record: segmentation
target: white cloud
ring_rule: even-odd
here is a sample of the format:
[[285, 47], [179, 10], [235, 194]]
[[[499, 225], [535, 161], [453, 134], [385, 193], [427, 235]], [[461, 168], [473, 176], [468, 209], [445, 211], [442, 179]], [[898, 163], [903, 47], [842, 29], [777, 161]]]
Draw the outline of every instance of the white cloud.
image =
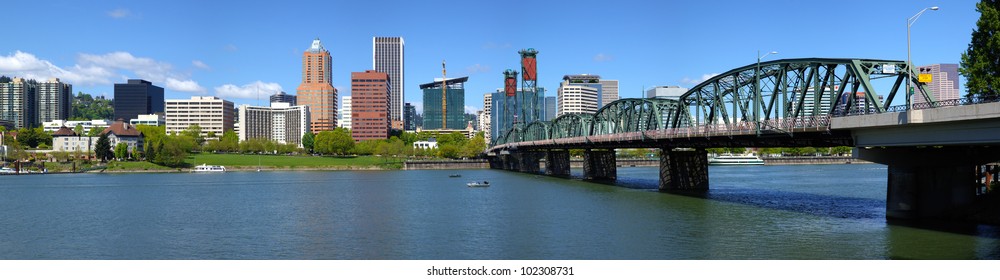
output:
[[121, 8], [120, 8], [107, 12], [107, 15], [113, 18], [118, 19], [124, 18], [130, 16], [131, 12], [127, 9]]
[[221, 97], [239, 98], [248, 99], [254, 99], [260, 96], [266, 98], [271, 95], [275, 94], [282, 91], [282, 87], [276, 83], [267, 83], [260, 81], [256, 81], [252, 83], [239, 86], [231, 84], [227, 84], [214, 88], [216, 96]]
[[193, 60], [192, 63], [192, 65], [198, 68], [208, 70], [211, 68], [208, 65], [203, 62], [199, 60]]
[[202, 93], [206, 90], [185, 74], [174, 71], [173, 67], [168, 63], [154, 60], [150, 58], [136, 57], [126, 52], [115, 52], [104, 54], [79, 54], [75, 65], [70, 67], [59, 67], [46, 60], [39, 59], [33, 54], [17, 51], [11, 56], [0, 56], [0, 72], [9, 73], [15, 76], [39, 80], [45, 80], [51, 78], [59, 78], [72, 84], [87, 86], [89, 85], [110, 84], [130, 78], [140, 78], [159, 84], [163, 84], [167, 89], [184, 92], [195, 92]]
[[682, 80], [681, 78], [681, 83], [692, 85], [696, 85], [701, 83], [711, 78], [720, 74], [721, 73], [711, 73], [707, 74], [703, 74], [699, 79], [693, 79], [686, 77], [685, 76]]
[[84, 85], [103, 84], [107, 84], [111, 83], [111, 79], [117, 76], [113, 71], [100, 67], [92, 65], [76, 65], [67, 69], [57, 66], [46, 60], [39, 59], [33, 54], [17, 51], [9, 56], [0, 56], [0, 71], [10, 75], [39, 80], [46, 80], [50, 78], [59, 78], [71, 83]]
[[613, 56], [602, 53], [599, 53], [593, 57], [593, 60], [596, 62], [606, 62], [611, 61], [615, 58]]
[[477, 63], [477, 64], [470, 66], [466, 67], [467, 76], [468, 75], [470, 75], [478, 73], [487, 73], [491, 71], [491, 67], [487, 65], [482, 65]]
[[192, 80], [180, 80], [172, 78], [167, 78], [165, 82], [165, 87], [172, 90], [184, 92], [201, 93], [207, 91], [196, 82]]

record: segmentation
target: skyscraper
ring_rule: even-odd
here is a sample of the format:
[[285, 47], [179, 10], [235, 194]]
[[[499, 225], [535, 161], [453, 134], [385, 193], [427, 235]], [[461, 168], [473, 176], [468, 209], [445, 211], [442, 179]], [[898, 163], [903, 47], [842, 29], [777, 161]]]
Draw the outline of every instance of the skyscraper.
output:
[[544, 121], [552, 121], [556, 117], [557, 109], [557, 97], [553, 96], [548, 96], [550, 97], [545, 97], [544, 102], [544, 109], [545, 107], [544, 116]]
[[[916, 68], [920, 74], [932, 74], [932, 81], [925, 86], [936, 101], [955, 99], [959, 99], [958, 64], [934, 64]], [[912, 96], [911, 104], [917, 104], [927, 102], [923, 96], [918, 92]]]
[[[427, 130], [444, 129], [461, 130], [467, 127], [464, 114], [464, 83], [468, 81], [468, 77], [448, 79], [443, 83], [447, 85], [446, 92], [446, 110], [442, 110], [444, 104], [442, 104], [442, 81], [436, 81], [420, 85], [421, 90], [423, 90], [423, 122], [422, 129]], [[443, 120], [446, 119], [446, 128]]]
[[26, 81], [22, 78], [15, 78], [7, 82], [0, 83], [0, 119], [8, 122], [15, 128], [19, 128], [32, 127], [37, 125], [37, 107], [36, 105], [37, 89], [35, 85]]
[[114, 118], [128, 122], [132, 119], [138, 118], [138, 115], [153, 114], [164, 114], [164, 91], [162, 87], [154, 86], [151, 82], [139, 79], [129, 79], [126, 84], [114, 84]]
[[57, 120], [67, 120], [71, 117], [72, 85], [62, 82], [57, 78], [52, 78], [46, 82], [38, 84], [37, 89], [38, 94], [37, 101], [38, 106], [37, 123], [42, 123]]
[[417, 126], [417, 115], [415, 106], [409, 103], [405, 103], [403, 107], [404, 107], [404, 131], [415, 131]]
[[337, 91], [332, 85], [332, 61], [330, 52], [323, 47], [318, 37], [303, 54], [302, 63], [302, 83], [297, 87], [298, 104], [309, 107], [311, 132], [316, 133], [322, 131], [333, 130], [337, 124]]
[[388, 104], [391, 121], [403, 122], [403, 103], [405, 95], [404, 80], [404, 40], [400, 37], [373, 37], [373, 67], [374, 71], [380, 72], [388, 74], [390, 84], [392, 85]]
[[619, 99], [619, 80], [603, 80], [603, 79], [598, 82], [601, 84], [601, 93], [602, 99], [601, 106], [604, 106]]
[[212, 140], [221, 138], [224, 132], [234, 129], [234, 121], [235, 115], [233, 102], [212, 96], [193, 96], [189, 99], [170, 99], [165, 101], [166, 112], [165, 118], [166, 132], [172, 134], [181, 132], [193, 125], [199, 125], [202, 137], [208, 137], [210, 132], [216, 136], [207, 139]]
[[352, 136], [356, 141], [388, 139], [390, 122], [388, 111], [388, 100], [392, 86], [386, 73], [378, 72], [371, 69], [364, 72], [351, 72], [352, 130]]
[[484, 137], [488, 143], [492, 138], [492, 132], [493, 128], [492, 119], [492, 108], [493, 103], [492, 99], [493, 93], [485, 93], [484, 96], [484, 101], [482, 113], [480, 117], [480, 130], [484, 132]]
[[283, 91], [280, 91], [279, 93], [269, 96], [269, 100], [271, 104], [280, 102], [283, 103], [288, 103], [290, 107], [291, 106], [297, 106], [297, 99], [295, 95], [291, 95], [287, 94]]
[[240, 118], [242, 121], [242, 127], [238, 134], [240, 141], [245, 141], [249, 139], [268, 139], [283, 144], [295, 144], [299, 147], [303, 147], [301, 141], [303, 135], [309, 132], [309, 114], [308, 109], [304, 106], [290, 106], [290, 104], [282, 102], [271, 103], [271, 107], [265, 107], [245, 105], [241, 105], [239, 111]]

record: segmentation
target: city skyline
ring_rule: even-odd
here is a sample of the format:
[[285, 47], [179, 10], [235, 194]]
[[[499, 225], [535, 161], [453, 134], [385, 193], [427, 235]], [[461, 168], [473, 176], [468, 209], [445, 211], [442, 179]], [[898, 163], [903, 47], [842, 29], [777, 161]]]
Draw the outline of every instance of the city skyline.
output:
[[[566, 5], [562, 3], [513, 3], [499, 8], [481, 2], [458, 5], [392, 2], [375, 12], [358, 3], [333, 3], [303, 12], [295, 8], [302, 5], [248, 5], [220, 14], [206, 12], [225, 3], [207, 3], [200, 9], [188, 9], [189, 4], [111, 2], [85, 5], [56, 1], [37, 4], [9, 3], [10, 10], [51, 9], [51, 15], [63, 20], [52, 22], [30, 20], [32, 13], [12, 13], [12, 28], [23, 33], [21, 40], [0, 47], [0, 74], [37, 79], [58, 78], [74, 86], [74, 91], [113, 97], [113, 83], [124, 83], [128, 79], [146, 79], [165, 89], [166, 97], [174, 99], [210, 95], [232, 100], [237, 104], [256, 104], [256, 88], [266, 97], [281, 91], [292, 92], [301, 79], [301, 55], [309, 41], [318, 37], [331, 52], [333, 63], [332, 84], [342, 94], [349, 91], [350, 72], [371, 70], [372, 37], [402, 37], [407, 41], [406, 70], [407, 80], [402, 87], [416, 93], [419, 83], [439, 76], [437, 65], [443, 58], [454, 66], [454, 76], [468, 76], [466, 112], [481, 110], [482, 95], [502, 87], [502, 70], [519, 69], [517, 50], [530, 47], [539, 50], [539, 87], [556, 88], [562, 75], [588, 73], [620, 81], [620, 98], [642, 97], [643, 91], [654, 86], [675, 85], [689, 88], [712, 75], [755, 62], [757, 51], [778, 51], [767, 60], [804, 57], [852, 57], [906, 60], [905, 20], [926, 6], [941, 6], [939, 11], [928, 12], [912, 28], [913, 64], [958, 63], [961, 52], [966, 49], [978, 15], [972, 1], [880, 2], [846, 1], [840, 5], [864, 5], [871, 8], [853, 11], [853, 17], [837, 16], [837, 21], [815, 13], [829, 9], [828, 4], [766, 1], [727, 4], [727, 9], [717, 9], [713, 3], [650, 3], [625, 1], [606, 8], [607, 21], [584, 23], [542, 19], [516, 12], [526, 4], [537, 14], [569, 14], [587, 10], [594, 5]], [[742, 26], [748, 16], [776, 13], [783, 14], [782, 22], [805, 22], [809, 24], [761, 24], [758, 32], [733, 32], [731, 26]], [[607, 39], [585, 44], [571, 42], [572, 30], [584, 29], [608, 35]], [[391, 19], [349, 28], [355, 20], [375, 15]], [[509, 13], [511, 20], [483, 20], [482, 14]], [[403, 100], [422, 109], [422, 97], [411, 93]], [[143, 40], [121, 40], [126, 34], [143, 34]], [[426, 17], [429, 12], [449, 14], [448, 18]], [[440, 37], [440, 29], [463, 36]], [[507, 22], [528, 22], [521, 27], [509, 28]], [[332, 11], [340, 16], [318, 17]], [[821, 43], [833, 36], [835, 43]], [[850, 30], [845, 37], [837, 30]], [[53, 31], [65, 36], [49, 36]]]

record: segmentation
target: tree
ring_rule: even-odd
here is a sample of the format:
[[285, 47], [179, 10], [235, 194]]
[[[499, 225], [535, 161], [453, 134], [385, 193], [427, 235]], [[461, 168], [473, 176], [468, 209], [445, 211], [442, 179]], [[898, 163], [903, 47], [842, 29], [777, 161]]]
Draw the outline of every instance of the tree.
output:
[[313, 138], [315, 137], [312, 133], [307, 131], [303, 135], [301, 140], [303, 147], [307, 152], [312, 153], [313, 151], [315, 139]]
[[125, 143], [119, 143], [115, 146], [114, 151], [114, 155], [116, 159], [116, 160], [121, 161], [127, 158], [128, 156], [128, 145]]
[[848, 155], [852, 153], [853, 149], [852, 147], [844, 146], [836, 146], [838, 147], [834, 147], [831, 149], [831, 153], [837, 155]]
[[485, 137], [483, 132], [477, 132], [475, 136], [466, 143], [462, 150], [462, 157], [473, 158], [478, 156], [485, 151], [486, 147]]
[[966, 79], [966, 85], [969, 96], [976, 98], [994, 97], [1000, 95], [1000, 60], [996, 59], [1000, 56], [1000, 0], [981, 0], [976, 6], [976, 10], [982, 13], [972, 34], [972, 38], [967, 50], [962, 53], [959, 71]]
[[461, 155], [459, 154], [460, 150], [458, 146], [454, 144], [445, 144], [443, 145], [439, 145], [438, 154], [439, 157], [446, 158], [453, 158], [451, 159], [457, 158]]
[[203, 145], [205, 141], [205, 137], [202, 136], [202, 128], [197, 124], [192, 124], [185, 130], [181, 134], [189, 137], [193, 140], [197, 147], [193, 147], [195, 148], [199, 147]]
[[112, 154], [110, 140], [106, 133], [102, 133], [99, 137], [97, 142], [95, 145], [95, 152], [98, 159], [104, 162], [111, 158]]
[[239, 149], [239, 139], [237, 134], [233, 130], [229, 130], [224, 132], [222, 137], [220, 138], [221, 150], [229, 152], [237, 152]]
[[180, 167], [185, 165], [184, 161], [189, 153], [182, 146], [182, 142], [171, 138], [180, 137], [184, 136], [169, 136], [158, 142], [156, 150], [157, 150], [156, 160], [154, 163], [161, 165], [172, 167]]
[[84, 131], [84, 128], [82, 124], [78, 123], [73, 129], [74, 132], [78, 135], [83, 135]]
[[346, 154], [354, 148], [355, 142], [353, 138], [348, 130], [343, 128], [337, 128], [332, 132], [329, 149], [332, 154], [342, 155]]
[[93, 127], [89, 132], [87, 136], [92, 137], [97, 137], [107, 128], [103, 127]]

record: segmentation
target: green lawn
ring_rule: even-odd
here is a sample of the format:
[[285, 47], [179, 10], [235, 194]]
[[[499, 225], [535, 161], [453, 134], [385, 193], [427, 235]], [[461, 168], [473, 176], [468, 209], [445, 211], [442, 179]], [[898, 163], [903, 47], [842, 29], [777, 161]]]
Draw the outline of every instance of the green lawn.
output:
[[381, 157], [364, 156], [349, 158], [324, 157], [316, 156], [257, 155], [227, 154], [221, 154], [201, 153], [189, 156], [186, 162], [193, 166], [204, 164], [213, 165], [222, 165], [228, 167], [255, 167], [259, 165], [264, 167], [285, 168], [315, 168], [338, 167], [362, 167], [379, 166], [385, 168], [394, 168], [399, 165], [400, 160], [391, 158], [387, 160]]

